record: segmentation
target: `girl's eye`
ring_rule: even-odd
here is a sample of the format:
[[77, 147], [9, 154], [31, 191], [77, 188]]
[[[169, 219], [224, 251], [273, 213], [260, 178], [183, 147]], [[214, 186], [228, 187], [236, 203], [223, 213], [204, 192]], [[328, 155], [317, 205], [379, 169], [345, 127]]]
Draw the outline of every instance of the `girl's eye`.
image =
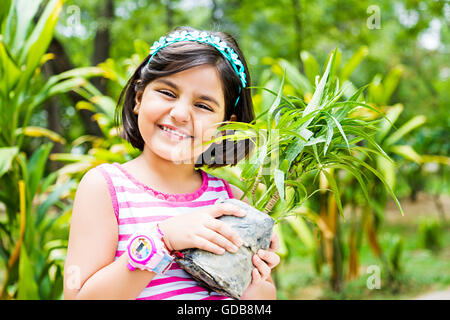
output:
[[[176, 98], [176, 95], [170, 91], [166, 90], [158, 90], [156, 91], [162, 94], [171, 98]], [[199, 107], [203, 109], [205, 109], [209, 111], [213, 111], [214, 110], [204, 104], [196, 104], [195, 106]]]
[[195, 105], [201, 108], [204, 109], [211, 111], [213, 111], [211, 108], [203, 104], [197, 104]]
[[168, 96], [172, 98], [173, 98], [177, 97], [171, 92], [166, 90], [158, 90], [158, 92], [164, 95]]

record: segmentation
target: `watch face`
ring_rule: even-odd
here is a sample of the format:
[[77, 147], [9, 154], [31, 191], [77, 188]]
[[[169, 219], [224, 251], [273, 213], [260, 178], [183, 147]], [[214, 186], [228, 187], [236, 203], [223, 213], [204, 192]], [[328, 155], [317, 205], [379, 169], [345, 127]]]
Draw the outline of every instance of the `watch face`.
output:
[[149, 259], [153, 253], [154, 249], [152, 243], [152, 242], [148, 237], [144, 236], [137, 236], [137, 237], [133, 239], [130, 245], [129, 251], [132, 258], [137, 262], [143, 262]]

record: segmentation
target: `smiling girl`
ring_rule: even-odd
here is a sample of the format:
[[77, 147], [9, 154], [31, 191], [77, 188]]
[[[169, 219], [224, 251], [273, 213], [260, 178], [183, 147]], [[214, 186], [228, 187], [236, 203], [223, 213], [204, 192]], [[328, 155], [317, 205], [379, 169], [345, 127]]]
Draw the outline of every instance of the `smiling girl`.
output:
[[[241, 198], [242, 191], [223, 180], [201, 170], [201, 166], [217, 167], [236, 164], [251, 152], [247, 142], [232, 145], [231, 156], [228, 145], [204, 144], [214, 137], [221, 123], [228, 121], [252, 122], [254, 115], [250, 89], [250, 78], [245, 60], [235, 40], [226, 33], [201, 32], [191, 28], [179, 28], [152, 45], [150, 53], [138, 67], [128, 82], [119, 100], [118, 108], [122, 107], [123, 137], [142, 152], [138, 157], [124, 164], [104, 164], [88, 171], [80, 182], [74, 202], [65, 270], [64, 295], [65, 299], [223, 299], [227, 298], [200, 286], [173, 261], [178, 249], [197, 248], [218, 254], [237, 251], [242, 242], [237, 232], [218, 219], [222, 215], [245, 216], [239, 207], [228, 204], [214, 204], [218, 198]], [[271, 277], [271, 270], [279, 263], [277, 238], [273, 235], [270, 249], [257, 252], [253, 257], [252, 281], [241, 299], [276, 299], [276, 290]]]

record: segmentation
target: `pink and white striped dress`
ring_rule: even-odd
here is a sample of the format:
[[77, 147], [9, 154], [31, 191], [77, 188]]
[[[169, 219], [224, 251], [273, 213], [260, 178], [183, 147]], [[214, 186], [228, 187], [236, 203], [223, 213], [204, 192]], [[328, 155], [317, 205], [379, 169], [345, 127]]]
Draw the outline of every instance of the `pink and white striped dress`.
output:
[[[149, 229], [164, 219], [198, 210], [201, 207], [213, 205], [219, 197], [228, 198], [233, 197], [230, 187], [227, 181], [219, 178], [200, 170], [203, 178], [202, 186], [193, 193], [185, 194], [165, 194], [157, 191], [143, 184], [130, 174], [118, 163], [102, 164], [95, 168], [100, 170], [107, 182], [114, 210], [118, 224], [118, 245], [115, 257], [116, 259], [126, 252], [127, 241], [134, 232]], [[208, 300], [217, 299], [230, 299], [215, 292], [209, 292], [206, 288], [199, 286], [194, 279], [174, 262], [164, 275], [156, 275], [136, 299], [149, 300], [176, 299]]]

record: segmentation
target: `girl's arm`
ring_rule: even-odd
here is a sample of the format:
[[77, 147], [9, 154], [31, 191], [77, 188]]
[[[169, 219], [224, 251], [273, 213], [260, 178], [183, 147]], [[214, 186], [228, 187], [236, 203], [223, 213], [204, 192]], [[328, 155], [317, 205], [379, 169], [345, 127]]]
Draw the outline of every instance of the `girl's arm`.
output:
[[82, 179], [77, 190], [73, 207], [70, 230], [68, 249], [64, 273], [64, 299], [135, 299], [139, 294], [153, 278], [155, 273], [138, 269], [131, 271], [127, 268], [128, 258], [126, 253], [114, 261], [118, 240], [118, 227], [107, 185], [101, 173], [97, 170], [90, 170]]

